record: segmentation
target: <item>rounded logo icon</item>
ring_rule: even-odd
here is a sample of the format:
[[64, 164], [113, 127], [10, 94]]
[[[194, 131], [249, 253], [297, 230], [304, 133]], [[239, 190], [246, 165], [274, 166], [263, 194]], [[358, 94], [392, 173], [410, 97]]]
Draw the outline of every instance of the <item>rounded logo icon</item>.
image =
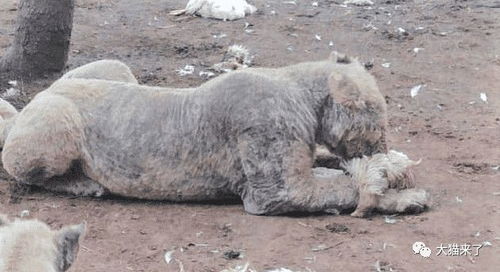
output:
[[424, 247], [420, 249], [419, 253], [421, 256], [425, 258], [429, 258], [431, 255], [431, 249], [427, 247], [424, 246]]
[[422, 242], [415, 242], [412, 247], [414, 254], [419, 254], [421, 249], [425, 247], [425, 244]]

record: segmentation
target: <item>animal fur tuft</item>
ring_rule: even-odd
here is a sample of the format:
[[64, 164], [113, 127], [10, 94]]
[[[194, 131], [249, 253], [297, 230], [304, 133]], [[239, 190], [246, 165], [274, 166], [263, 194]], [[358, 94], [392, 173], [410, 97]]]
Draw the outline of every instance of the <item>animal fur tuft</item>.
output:
[[352, 215], [361, 217], [365, 216], [370, 209], [375, 208], [378, 204], [379, 197], [383, 195], [389, 189], [395, 189], [400, 190], [414, 188], [414, 177], [410, 167], [420, 164], [421, 160], [417, 161], [412, 161], [403, 153], [391, 149], [387, 154], [383, 153], [379, 153], [369, 157], [365, 156], [362, 158], [355, 158], [347, 162], [343, 162], [341, 165], [351, 176], [358, 184], [360, 195], [358, 207]]
[[247, 48], [241, 45], [236, 45], [236, 44], [229, 47], [223, 59], [223, 61], [212, 66], [212, 69], [216, 71], [221, 73], [239, 69], [246, 68], [252, 65], [253, 56], [252, 56]]

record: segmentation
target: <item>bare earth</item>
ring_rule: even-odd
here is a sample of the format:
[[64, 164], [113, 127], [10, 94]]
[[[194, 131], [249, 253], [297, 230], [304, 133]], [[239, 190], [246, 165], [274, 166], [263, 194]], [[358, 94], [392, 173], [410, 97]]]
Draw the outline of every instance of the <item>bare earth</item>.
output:
[[[363, 220], [344, 216], [259, 217], [245, 214], [242, 205], [181, 204], [113, 199], [76, 198], [44, 192], [32, 193], [17, 204], [8, 204], [7, 182], [0, 182], [0, 212], [18, 217], [23, 210], [55, 227], [86, 220], [89, 228], [73, 271], [180, 271], [181, 262], [185, 271], [217, 271], [249, 262], [251, 268], [258, 270], [285, 267], [295, 271], [377, 271], [375, 264], [379, 264], [378, 271], [499, 271], [500, 259], [500, 84], [500, 1], [435, 0], [376, 0], [371, 8], [339, 6], [342, 1], [318, 1], [319, 7], [314, 7], [311, 1], [298, 1], [296, 5], [281, 0], [252, 2], [260, 9], [257, 13], [242, 20], [226, 22], [186, 16], [174, 17], [167, 14], [170, 10], [183, 8], [187, 1], [147, 0], [77, 0], [69, 68], [103, 58], [117, 58], [129, 64], [142, 84], [183, 87], [197, 85], [205, 81], [197, 74], [222, 59], [226, 47], [235, 43], [246, 45], [255, 56], [255, 66], [275, 67], [299, 62], [325, 58], [332, 49], [357, 56], [364, 62], [372, 61], [374, 65], [371, 71], [376, 77], [389, 105], [390, 126], [389, 141], [391, 147], [409, 154], [412, 159], [423, 158], [423, 163], [416, 169], [417, 183], [432, 192], [433, 206], [429, 211], [417, 216], [398, 216], [392, 225], [382, 215]], [[0, 0], [0, 56], [4, 53], [13, 36], [17, 0]], [[436, 256], [437, 247], [441, 244], [484, 244], [477, 256]], [[21, 107], [55, 79], [49, 79], [21, 85], [22, 97], [10, 101]], [[433, 252], [429, 259], [413, 254], [411, 245], [422, 240]], [[175, 70], [193, 64], [196, 68], [194, 75], [180, 77]], [[228, 249], [241, 252], [242, 258], [229, 260], [223, 256]], [[335, 223], [345, 225], [348, 232], [331, 232], [327, 226]], [[175, 248], [171, 264], [164, 262], [164, 253]], [[410, 97], [410, 89], [422, 83], [422, 88], [416, 97]], [[480, 93], [487, 94], [487, 103], [480, 99]], [[1, 91], [8, 87], [7, 82], [0, 82]], [[389, 68], [382, 67], [382, 63], [391, 63]], [[413, 48], [424, 48], [415, 54]], [[408, 34], [398, 32], [399, 26]]]

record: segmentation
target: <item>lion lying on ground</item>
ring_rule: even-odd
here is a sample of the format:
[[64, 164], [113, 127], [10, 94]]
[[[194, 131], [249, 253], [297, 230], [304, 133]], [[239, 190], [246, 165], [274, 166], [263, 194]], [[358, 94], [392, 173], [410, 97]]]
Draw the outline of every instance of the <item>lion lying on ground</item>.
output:
[[[386, 106], [373, 78], [358, 61], [338, 56], [335, 52], [328, 60], [300, 64], [279, 68], [250, 68], [221, 75], [196, 88], [177, 89], [142, 86], [130, 81], [126, 83], [98, 76], [102, 79], [62, 78], [37, 96], [18, 114], [7, 132], [2, 154], [4, 168], [20, 183], [39, 186], [50, 190], [99, 195], [110, 193], [133, 198], [179, 201], [201, 201], [240, 197], [247, 212], [254, 214], [277, 214], [289, 212], [343, 212], [355, 209], [360, 197], [360, 182], [352, 178], [356, 176], [335, 172], [318, 176], [312, 168], [316, 145], [321, 144], [345, 161], [358, 157], [385, 152]], [[374, 209], [390, 213], [395, 212], [414, 211], [425, 206], [428, 197], [424, 190], [410, 189], [396, 190], [386, 186], [383, 193], [367, 207], [363, 207], [363, 211]]]
[[36, 220], [20, 220], [10, 221], [4, 216], [0, 214], [0, 271], [23, 272], [32, 272], [36, 271], [53, 272], [62, 272], [68, 270], [75, 260], [79, 249], [79, 241], [85, 230], [85, 224], [68, 226], [56, 231], [51, 230], [46, 224]]

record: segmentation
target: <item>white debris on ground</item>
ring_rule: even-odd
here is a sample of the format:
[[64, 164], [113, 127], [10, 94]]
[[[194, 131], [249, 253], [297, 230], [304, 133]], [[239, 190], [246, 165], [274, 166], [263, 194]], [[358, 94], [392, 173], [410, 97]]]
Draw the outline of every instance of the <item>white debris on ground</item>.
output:
[[212, 65], [211, 69], [218, 73], [228, 72], [239, 69], [246, 68], [252, 65], [253, 56], [250, 53], [248, 49], [241, 45], [236, 45], [236, 44], [229, 47], [222, 61], [222, 62]]
[[395, 224], [398, 220], [396, 219], [392, 216], [384, 216], [384, 219], [385, 223], [390, 224]]
[[221, 272], [256, 272], [255, 270], [251, 269], [249, 269], [249, 263], [247, 262], [246, 264], [242, 265], [238, 265], [233, 268], [230, 268], [219, 271]]
[[167, 264], [171, 264], [169, 263], [171, 262], [173, 258], [173, 253], [176, 251], [174, 250], [169, 250], [171, 251], [167, 251], [164, 256], [164, 259]]
[[[257, 270], [250, 268], [250, 264], [248, 262], [243, 265], [237, 265], [233, 268], [230, 268], [219, 271], [221, 272], [258, 272]], [[269, 270], [265, 270], [262, 272], [295, 272], [291, 270], [286, 268], [280, 267], [282, 268], [278, 268]]]
[[30, 214], [29, 210], [23, 210], [22, 212], [21, 210], [20, 216], [21, 218], [26, 217], [28, 217]]
[[458, 196], [457, 195], [455, 199], [457, 203], [461, 203], [464, 201]]
[[416, 54], [417, 54], [421, 51], [425, 49], [424, 48], [420, 48], [416, 47], [417, 48], [413, 48], [413, 52]]
[[312, 248], [311, 247], [311, 251], [315, 252], [328, 250], [329, 249], [333, 247], [329, 246], [328, 246], [324, 244], [321, 244], [319, 245]]
[[322, 39], [320, 35], [318, 34], [316, 34], [315, 37], [316, 40], [321, 41]]
[[486, 94], [484, 93], [480, 93], [480, 98], [484, 103], [488, 103], [488, 98]]
[[397, 28], [397, 33], [401, 35], [403, 35], [408, 32], [404, 29], [400, 27]]
[[359, 6], [370, 6], [374, 4], [374, 2], [370, 0], [348, 0], [343, 2], [344, 5], [350, 5], [348, 4]]
[[180, 69], [178, 69], [176, 70], [179, 75], [182, 76], [190, 75], [194, 73], [195, 67], [191, 65], [185, 65], [185, 67]]
[[423, 86], [424, 85], [416, 85], [418, 86], [414, 86], [410, 91], [410, 94], [412, 98], [416, 97], [419, 93]]
[[18, 89], [12, 87], [8, 89], [1, 95], [1, 98], [7, 99], [10, 98], [14, 98], [18, 97], [21, 93], [22, 92]]
[[385, 68], [390, 68], [391, 64], [392, 63], [386, 62], [388, 63], [382, 63], [381, 66]]
[[215, 76], [215, 73], [207, 71], [200, 71], [199, 74], [199, 76], [203, 78], [207, 78], [207, 79], [212, 77]]
[[226, 35], [228, 34], [222, 33], [218, 34], [214, 34], [212, 37], [216, 39], [224, 38], [228, 36]]
[[9, 83], [8, 84], [14, 87], [16, 87], [18, 83], [16, 80], [12, 80], [7, 82]]
[[253, 14], [257, 9], [255, 6], [249, 4], [244, 0], [190, 0], [187, 4], [185, 9], [181, 10], [176, 10], [169, 13], [172, 15], [191, 14], [195, 14], [205, 18], [211, 18], [223, 20], [234, 20], [243, 18], [247, 15]]

